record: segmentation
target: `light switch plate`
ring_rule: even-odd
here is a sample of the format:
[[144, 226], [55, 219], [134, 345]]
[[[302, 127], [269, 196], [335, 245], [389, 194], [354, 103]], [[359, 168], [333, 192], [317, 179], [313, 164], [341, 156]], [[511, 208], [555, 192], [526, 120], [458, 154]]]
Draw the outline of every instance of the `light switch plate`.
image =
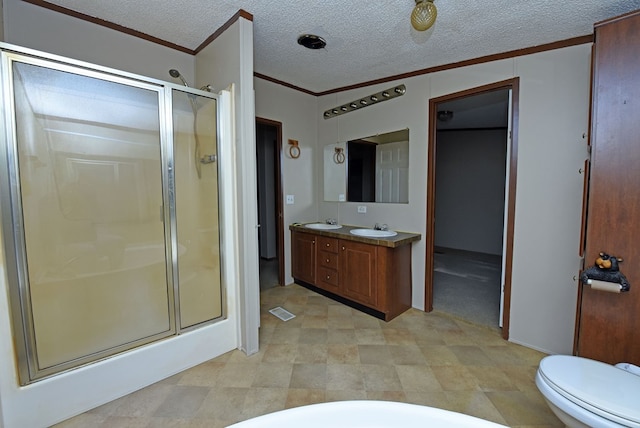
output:
[[286, 204], [289, 205], [293, 205], [295, 200], [294, 195], [286, 195]]
[[358, 206], [357, 208], [357, 212], [360, 213], [366, 213], [367, 211], [367, 207], [365, 206]]

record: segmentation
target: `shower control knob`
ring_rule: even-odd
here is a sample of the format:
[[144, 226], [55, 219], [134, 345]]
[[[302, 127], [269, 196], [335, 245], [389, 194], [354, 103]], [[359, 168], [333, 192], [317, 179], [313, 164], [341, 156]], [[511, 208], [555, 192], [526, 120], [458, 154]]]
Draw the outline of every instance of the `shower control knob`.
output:
[[208, 155], [204, 155], [200, 160], [201, 163], [203, 164], [207, 164], [216, 162], [217, 158], [218, 157], [214, 154], [210, 154]]

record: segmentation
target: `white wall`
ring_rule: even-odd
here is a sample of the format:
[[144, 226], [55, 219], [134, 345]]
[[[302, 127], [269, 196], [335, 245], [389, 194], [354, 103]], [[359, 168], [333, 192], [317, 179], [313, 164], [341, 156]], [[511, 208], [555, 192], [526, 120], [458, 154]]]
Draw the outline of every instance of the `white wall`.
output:
[[253, 85], [253, 23], [241, 17], [222, 34], [196, 55], [196, 81], [198, 87], [211, 83], [215, 89], [232, 88], [235, 115], [234, 134], [234, 151], [232, 156], [235, 160], [236, 179], [233, 185], [236, 192], [238, 227], [234, 230], [239, 244], [236, 256], [239, 261], [237, 274], [239, 279], [241, 321], [240, 338], [241, 348], [249, 355], [258, 352], [259, 303], [259, 269], [256, 167], [254, 90]]
[[193, 82], [195, 61], [192, 55], [169, 48], [101, 26], [68, 16], [19, 0], [4, 0], [5, 28], [5, 42], [42, 51], [163, 80], [172, 80], [168, 73], [171, 68], [177, 68], [189, 82]]
[[[237, 231], [245, 225], [237, 220], [236, 189], [226, 186], [221, 192], [224, 242], [222, 251], [225, 255], [224, 281], [228, 303], [228, 317], [225, 321], [147, 346], [23, 387], [19, 387], [15, 367], [15, 355], [10, 324], [4, 249], [0, 248], [0, 419], [0, 426], [47, 426], [117, 398], [240, 346], [238, 320], [241, 301], [239, 293]], [[195, 80], [195, 59], [189, 55], [176, 51], [16, 0], [4, 0], [5, 38], [7, 42], [74, 58], [169, 81], [168, 69], [177, 67], [191, 83]], [[236, 52], [237, 61], [217, 63], [213, 70], [206, 67], [206, 58], [198, 59], [202, 80], [209, 84], [218, 82], [217, 91], [233, 82], [245, 89], [244, 97], [236, 101], [237, 115], [248, 117], [234, 134], [242, 141], [253, 141], [252, 38], [252, 27], [237, 22], [230, 30], [235, 33], [229, 41], [223, 35], [216, 49]], [[220, 124], [227, 133], [221, 140], [220, 157], [235, 159], [236, 148], [242, 144], [232, 144], [231, 118]], [[234, 183], [235, 162], [222, 167], [222, 183]], [[221, 95], [221, 104], [231, 96], [227, 93]], [[257, 321], [251, 333], [257, 338]], [[227, 110], [231, 110], [231, 102], [227, 101]], [[253, 309], [253, 317], [257, 319], [257, 310]], [[255, 160], [255, 149], [251, 154]]]
[[435, 246], [492, 254], [502, 255], [503, 218], [504, 214], [507, 140], [507, 128], [500, 130], [453, 130], [437, 133], [435, 224]]
[[[317, 104], [317, 98], [313, 96], [260, 79], [255, 79], [256, 97], [256, 116], [282, 123], [283, 152], [281, 156], [283, 194], [288, 195], [294, 195], [295, 204], [291, 205], [284, 205], [283, 220], [285, 228], [284, 240], [285, 244], [285, 285], [294, 282], [291, 273], [291, 238], [288, 226], [295, 222], [309, 222], [318, 220], [317, 199], [315, 194], [316, 182], [322, 174], [322, 164], [317, 162], [316, 157], [322, 158], [322, 151], [317, 151], [317, 122], [316, 118]], [[288, 153], [288, 139], [294, 139], [299, 141], [301, 155], [298, 159], [292, 159]]]
[[[315, 114], [318, 125], [318, 146], [312, 154], [316, 166], [321, 172], [323, 147], [327, 144], [404, 128], [410, 129], [410, 187], [409, 204], [371, 204], [322, 202], [322, 176], [316, 175], [315, 194], [319, 206], [316, 218], [336, 217], [340, 223], [370, 226], [377, 222], [387, 223], [391, 229], [421, 233], [424, 239], [426, 228], [426, 179], [428, 120], [428, 100], [432, 98], [520, 76], [517, 188], [510, 330], [510, 340], [551, 353], [572, 353], [577, 289], [571, 278], [578, 273], [577, 254], [581, 214], [582, 176], [577, 173], [584, 159], [585, 145], [582, 135], [587, 132], [588, 122], [590, 79], [590, 45], [581, 45], [547, 52], [449, 70], [399, 81], [408, 87], [405, 96], [324, 121], [321, 114], [324, 110], [392, 86], [388, 83], [321, 97]], [[413, 307], [424, 309], [425, 247], [423, 239], [412, 247]], [[367, 205], [367, 214], [357, 214], [356, 205]], [[315, 220], [311, 214], [305, 220]]]

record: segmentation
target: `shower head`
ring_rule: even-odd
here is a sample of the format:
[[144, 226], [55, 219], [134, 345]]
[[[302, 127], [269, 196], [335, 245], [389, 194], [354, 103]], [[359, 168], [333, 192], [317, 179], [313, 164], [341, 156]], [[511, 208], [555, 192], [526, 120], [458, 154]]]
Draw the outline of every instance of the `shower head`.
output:
[[171, 69], [170, 68], [169, 73], [171, 77], [180, 79], [184, 86], [189, 87], [188, 83], [186, 81], [179, 71], [176, 69]]

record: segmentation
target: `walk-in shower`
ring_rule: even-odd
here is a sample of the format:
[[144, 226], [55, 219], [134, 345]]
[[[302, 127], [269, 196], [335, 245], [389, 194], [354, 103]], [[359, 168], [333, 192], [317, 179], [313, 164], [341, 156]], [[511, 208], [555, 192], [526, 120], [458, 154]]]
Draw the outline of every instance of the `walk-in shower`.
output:
[[218, 112], [217, 95], [190, 88], [181, 76], [185, 87], [76, 63], [65, 63], [18, 52], [2, 51], [0, 66], [2, 97], [0, 164], [0, 207], [13, 330], [22, 385], [226, 318], [225, 292], [222, 287], [218, 195]]
[[[195, 166], [199, 179], [202, 175], [201, 168], [201, 164], [210, 164], [216, 162], [216, 155], [210, 153], [201, 156], [201, 146], [198, 132], [196, 131], [198, 118], [198, 100], [194, 95], [190, 95], [189, 99], [193, 113], [193, 124], [195, 140], [194, 154]], [[179, 79], [185, 87], [189, 87], [189, 86], [186, 80], [178, 70], [170, 68], [169, 73], [171, 77]], [[208, 92], [212, 92], [213, 88], [211, 85], [206, 85], [199, 89], [204, 90]]]

